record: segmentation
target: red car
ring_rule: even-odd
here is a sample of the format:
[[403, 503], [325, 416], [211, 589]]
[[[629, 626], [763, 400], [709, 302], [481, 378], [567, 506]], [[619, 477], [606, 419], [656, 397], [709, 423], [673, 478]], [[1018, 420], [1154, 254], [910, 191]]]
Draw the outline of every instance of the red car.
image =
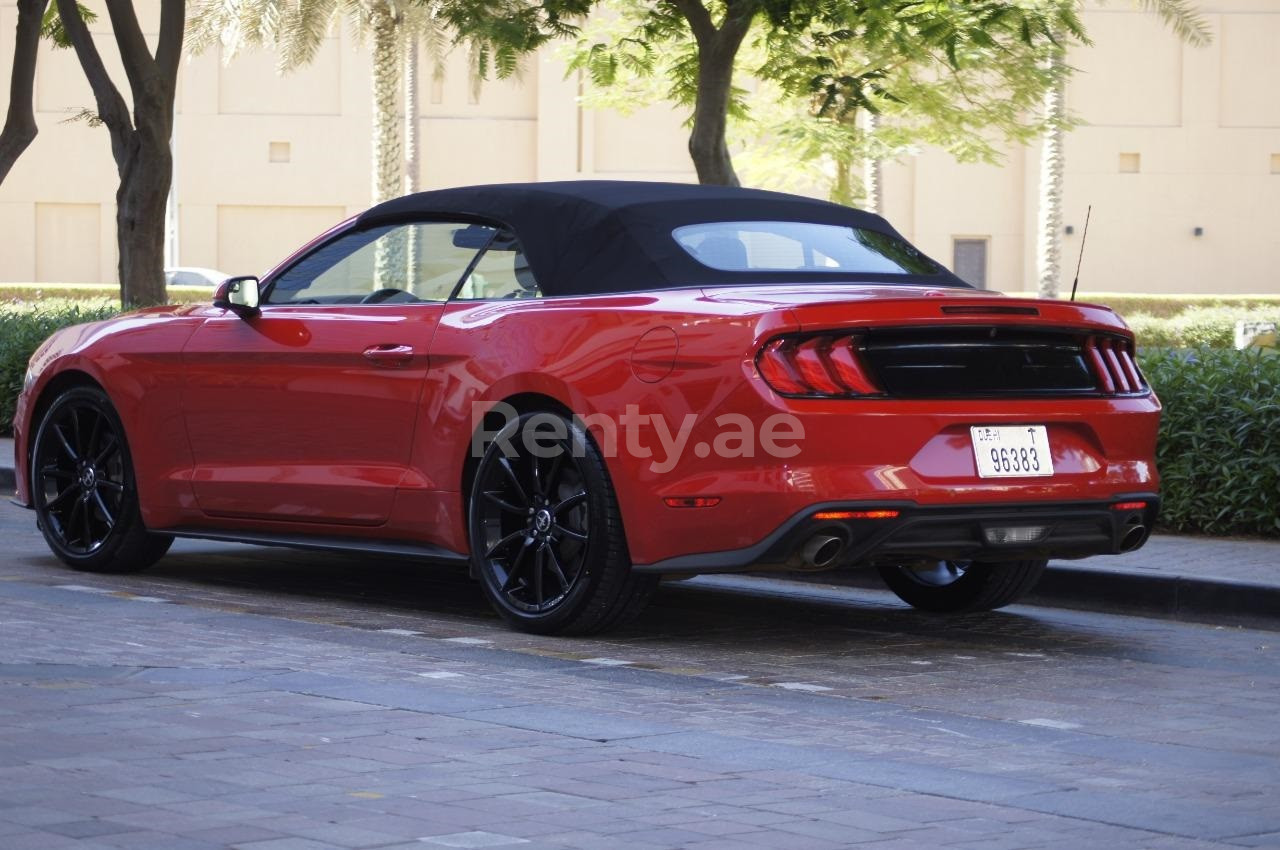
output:
[[396, 554], [468, 566], [499, 613], [517, 628], [549, 633], [599, 631], [639, 612], [661, 577], [761, 569], [876, 568], [902, 600], [933, 611], [974, 611], [1006, 605], [1030, 590], [1048, 560], [1128, 551], [1144, 544], [1159, 505], [1154, 450], [1160, 406], [1135, 364], [1133, 335], [1109, 308], [1061, 301], [1012, 299], [973, 289], [915, 249], [876, 215], [805, 198], [752, 190], [651, 183], [572, 182], [451, 189], [408, 196], [379, 205], [322, 235], [261, 278], [232, 278], [209, 304], [144, 310], [57, 332], [32, 357], [15, 423], [19, 500], [31, 507], [54, 554], [73, 567], [101, 571], [140, 570], [162, 557], [175, 536]]

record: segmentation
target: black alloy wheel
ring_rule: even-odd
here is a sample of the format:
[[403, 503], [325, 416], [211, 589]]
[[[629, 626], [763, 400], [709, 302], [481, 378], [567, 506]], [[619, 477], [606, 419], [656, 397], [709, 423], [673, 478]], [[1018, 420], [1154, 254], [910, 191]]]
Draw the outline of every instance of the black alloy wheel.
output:
[[140, 520], [134, 473], [122, 426], [107, 396], [100, 389], [85, 386], [68, 390], [54, 400], [37, 428], [31, 458], [32, 497], [40, 528], [53, 553], [70, 566], [91, 571], [125, 572], [143, 569], [165, 554], [173, 538], [148, 533]]
[[955, 560], [943, 560], [917, 564], [880, 566], [879, 572], [890, 589], [901, 599], [916, 608], [939, 613], [963, 613], [992, 610], [1014, 603], [1023, 597], [1035, 586], [1047, 564], [1047, 560], [1030, 560], [1003, 562], [990, 562]]
[[473, 567], [494, 607], [509, 623], [523, 630], [541, 633], [592, 633], [619, 625], [638, 614], [657, 584], [652, 578], [632, 574], [615, 496], [602, 459], [593, 442], [576, 422], [557, 413], [527, 413], [507, 425], [487, 448], [477, 468], [471, 494], [469, 537]]

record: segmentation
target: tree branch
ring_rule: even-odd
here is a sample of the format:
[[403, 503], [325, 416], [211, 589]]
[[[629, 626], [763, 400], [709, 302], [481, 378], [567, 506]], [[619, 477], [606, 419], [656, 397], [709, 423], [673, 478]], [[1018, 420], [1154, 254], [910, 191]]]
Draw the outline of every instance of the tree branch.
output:
[[708, 9], [698, 0], [670, 0], [671, 4], [682, 14], [689, 23], [692, 32], [700, 48], [706, 48], [716, 36], [717, 31]]
[[34, 80], [42, 18], [48, 0], [19, 0], [14, 55], [11, 77], [9, 103], [4, 127], [0, 135], [0, 184], [4, 180], [15, 162], [36, 137], [39, 130], [35, 121], [33, 102]]
[[132, 92], [134, 109], [146, 98], [147, 85], [154, 77], [156, 69], [154, 60], [148, 48], [132, 3], [125, 0], [105, 0], [124, 69], [128, 78]]
[[161, 15], [159, 41], [155, 56], [159, 71], [162, 80], [176, 83], [178, 68], [181, 59], [185, 25], [185, 0], [161, 0]]
[[106, 70], [92, 37], [80, 16], [75, 0], [56, 0], [58, 10], [65, 32], [75, 51], [96, 99], [98, 115], [110, 132], [113, 151], [117, 164], [124, 162], [128, 137], [133, 129], [127, 104]]

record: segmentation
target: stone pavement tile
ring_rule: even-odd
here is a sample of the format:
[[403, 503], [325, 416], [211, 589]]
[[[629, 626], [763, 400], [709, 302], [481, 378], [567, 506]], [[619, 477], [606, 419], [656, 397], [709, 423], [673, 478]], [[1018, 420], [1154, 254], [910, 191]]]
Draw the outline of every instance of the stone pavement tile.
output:
[[215, 827], [202, 830], [196, 830], [188, 833], [187, 837], [198, 840], [220, 845], [228, 845], [289, 837], [284, 834], [252, 825], [241, 825], [237, 824]]
[[136, 827], [107, 820], [90, 819], [57, 824], [49, 824], [42, 826], [43, 830], [72, 838], [90, 838], [135, 831]]
[[290, 837], [250, 842], [232, 845], [232, 850], [341, 850], [335, 845], [304, 838]]

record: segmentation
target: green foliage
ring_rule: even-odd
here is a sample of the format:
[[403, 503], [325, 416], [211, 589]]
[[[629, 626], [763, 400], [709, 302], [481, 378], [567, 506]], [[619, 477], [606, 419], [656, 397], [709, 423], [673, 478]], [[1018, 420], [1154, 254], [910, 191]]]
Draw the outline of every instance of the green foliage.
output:
[[92, 301], [49, 300], [31, 304], [0, 304], [0, 433], [10, 433], [17, 399], [22, 387], [28, 361], [40, 344], [51, 334], [60, 328], [107, 318], [119, 312], [119, 303], [101, 299]]
[[[120, 291], [118, 286], [105, 284], [63, 283], [0, 283], [0, 309], [5, 309], [13, 303], [28, 304], [62, 299], [82, 302], [113, 301], [118, 309]], [[213, 291], [212, 287], [170, 286], [165, 289], [169, 302], [180, 304], [207, 302], [212, 299]]]
[[1250, 308], [1223, 306], [1193, 307], [1166, 318], [1137, 313], [1124, 316], [1141, 346], [1175, 348], [1233, 348], [1235, 327], [1238, 321], [1271, 321], [1280, 325], [1280, 303], [1270, 307]]
[[[1126, 318], [1142, 314], [1157, 318], [1172, 318], [1194, 309], [1221, 307], [1235, 308], [1250, 313], [1244, 318], [1256, 318], [1255, 312], [1280, 309], [1280, 295], [1225, 295], [1191, 294], [1183, 295], [1086, 292], [1078, 294], [1077, 300], [1082, 302], [1107, 305]], [[1036, 293], [1017, 293], [1035, 298]]]
[[[61, 18], [56, 3], [50, 3], [45, 11], [41, 22], [40, 37], [51, 43], [56, 49], [70, 49], [72, 45]], [[97, 19], [97, 13], [77, 1], [76, 8], [80, 18], [87, 24], [93, 24]]]
[[1140, 357], [1142, 369], [1164, 405], [1156, 460], [1162, 477], [1161, 526], [1179, 532], [1280, 536], [1280, 403], [1280, 356], [1262, 351], [1242, 352], [1206, 349], [1189, 350], [1145, 350]]
[[[847, 194], [853, 164], [863, 159], [895, 159], [928, 144], [940, 146], [962, 161], [999, 161], [1003, 141], [1029, 141], [1045, 128], [1038, 107], [1045, 91], [1070, 69], [1047, 61], [1048, 54], [1069, 41], [1088, 43], [1074, 3], [1063, 0], [940, 2], [901, 0], [849, 3], [826, 0], [738, 0], [732, 8], [754, 7], [755, 21], [738, 55], [734, 75], [745, 82], [732, 90], [728, 109], [730, 141], [749, 181], [780, 189], [828, 183], [834, 196]], [[675, 3], [652, 4], [638, 0], [604, 0], [607, 13], [592, 20], [567, 56], [570, 69], [583, 71], [589, 83], [583, 104], [626, 111], [666, 100], [684, 109], [694, 106], [701, 68], [699, 50], [688, 21]], [[725, 2], [702, 2], [716, 22], [728, 14]], [[866, 113], [884, 116], [873, 134], [856, 119]]]

